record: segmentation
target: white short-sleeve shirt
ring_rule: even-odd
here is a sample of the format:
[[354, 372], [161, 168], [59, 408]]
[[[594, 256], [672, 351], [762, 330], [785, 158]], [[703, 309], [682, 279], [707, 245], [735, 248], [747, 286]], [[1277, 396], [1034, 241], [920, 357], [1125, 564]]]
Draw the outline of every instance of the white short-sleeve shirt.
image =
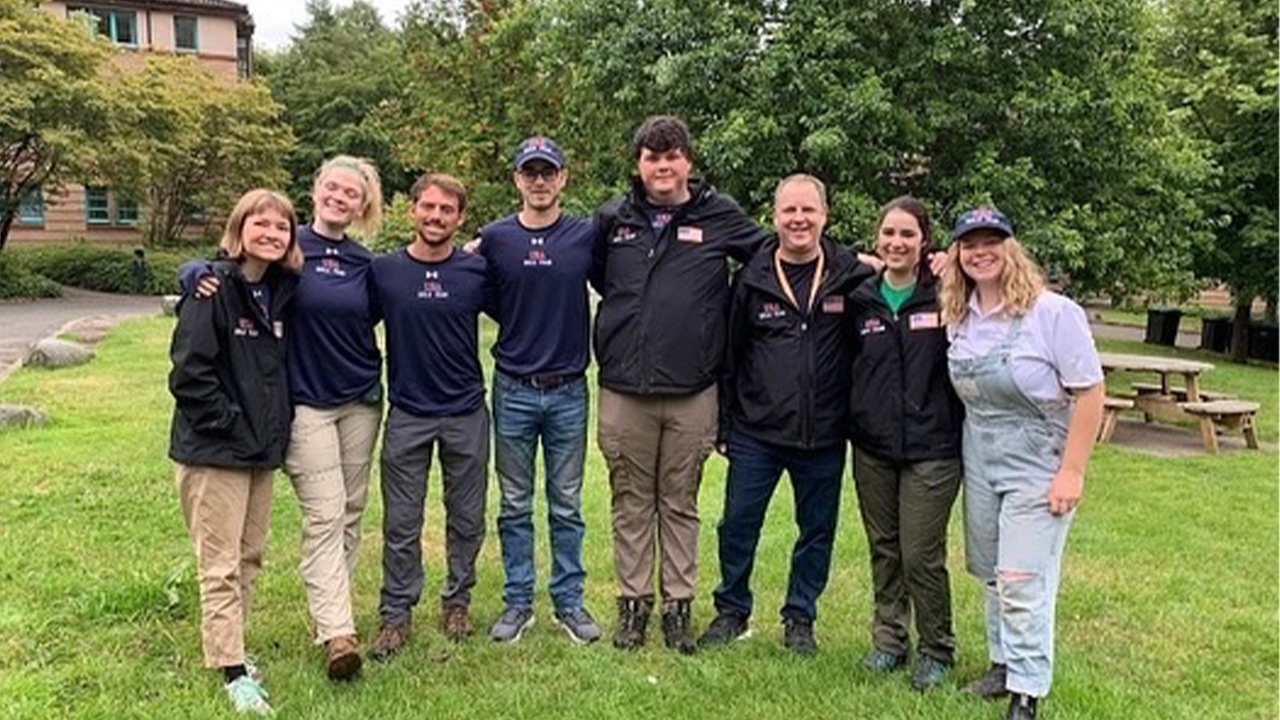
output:
[[[1053, 402], [1067, 399], [1067, 389], [1087, 388], [1103, 381], [1104, 376], [1084, 310], [1069, 298], [1044, 290], [1023, 318], [1020, 333], [1011, 350], [1010, 365], [1015, 384], [1029, 399]], [[949, 358], [966, 359], [984, 356], [1004, 340], [1012, 322], [1001, 305], [983, 314], [974, 291], [970, 296], [968, 316], [959, 326], [948, 327]]]

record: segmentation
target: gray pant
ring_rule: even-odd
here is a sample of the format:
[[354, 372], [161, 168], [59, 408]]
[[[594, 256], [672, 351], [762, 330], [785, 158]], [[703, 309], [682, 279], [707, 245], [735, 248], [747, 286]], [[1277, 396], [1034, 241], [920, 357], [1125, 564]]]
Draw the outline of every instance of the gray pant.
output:
[[433, 447], [438, 443], [443, 472], [443, 498], [446, 514], [446, 549], [448, 577], [441, 591], [442, 606], [468, 606], [475, 581], [475, 562], [485, 534], [485, 511], [489, 441], [489, 415], [484, 406], [469, 414], [455, 417], [420, 417], [394, 407], [388, 412], [381, 460], [384, 509], [383, 585], [379, 610], [384, 626], [405, 622], [420, 599], [424, 584], [421, 537], [424, 523], [424, 505]]

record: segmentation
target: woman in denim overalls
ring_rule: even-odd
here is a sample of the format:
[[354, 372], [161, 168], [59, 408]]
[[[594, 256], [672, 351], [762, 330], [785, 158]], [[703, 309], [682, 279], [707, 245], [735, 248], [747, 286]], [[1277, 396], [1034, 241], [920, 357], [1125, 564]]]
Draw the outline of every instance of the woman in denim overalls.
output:
[[963, 214], [956, 223], [939, 303], [952, 340], [948, 354], [952, 384], [966, 407], [963, 444], [967, 565], [970, 573], [984, 582], [987, 591], [986, 624], [991, 670], [964, 689], [990, 699], [1010, 694], [1009, 720], [1035, 719], [1038, 699], [1047, 694], [1051, 685], [1054, 608], [1065, 539], [1083, 490], [1083, 478], [1101, 418], [1104, 398], [1103, 376], [1083, 310], [1071, 300], [1043, 289], [1039, 271], [1013, 236], [1009, 220], [996, 209], [979, 208]]

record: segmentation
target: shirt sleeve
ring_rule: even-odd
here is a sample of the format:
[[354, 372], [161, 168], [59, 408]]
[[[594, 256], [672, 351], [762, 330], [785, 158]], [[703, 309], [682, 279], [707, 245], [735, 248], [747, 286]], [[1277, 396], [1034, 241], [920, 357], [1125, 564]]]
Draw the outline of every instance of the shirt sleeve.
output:
[[1085, 311], [1076, 303], [1063, 297], [1055, 312], [1053, 322], [1046, 325], [1050, 335], [1046, 339], [1053, 365], [1063, 386], [1074, 389], [1085, 388], [1102, 382], [1104, 378], [1099, 357], [1092, 337]]

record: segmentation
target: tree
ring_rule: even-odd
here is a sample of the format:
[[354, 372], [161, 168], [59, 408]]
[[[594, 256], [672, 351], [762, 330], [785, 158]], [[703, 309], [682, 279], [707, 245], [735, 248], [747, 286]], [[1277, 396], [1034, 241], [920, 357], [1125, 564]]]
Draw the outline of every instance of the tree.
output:
[[118, 189], [131, 189], [145, 201], [143, 236], [148, 246], [181, 239], [194, 211], [212, 219], [227, 216], [242, 193], [256, 187], [284, 188], [289, 178], [282, 165], [293, 145], [293, 136], [281, 118], [283, 110], [263, 84], [221, 80], [200, 68], [191, 58], [149, 56], [144, 68], [124, 79], [119, 91], [127, 101], [124, 114], [134, 131], [125, 138], [104, 170]]
[[1278, 164], [1277, 129], [1280, 124], [1276, 106], [1277, 84], [1277, 5], [1256, 0], [1171, 0], [1164, 4], [1162, 59], [1172, 78], [1172, 100], [1188, 130], [1206, 144], [1216, 172], [1212, 182], [1205, 185], [1201, 200], [1213, 219], [1213, 245], [1200, 257], [1197, 269], [1203, 277], [1226, 283], [1232, 290], [1235, 306], [1231, 354], [1238, 362], [1246, 359], [1248, 327], [1252, 302], [1260, 295], [1274, 308], [1280, 279], [1280, 256], [1277, 249]]
[[0, 251], [4, 247], [24, 192], [35, 186], [53, 190], [92, 171], [101, 151], [122, 131], [117, 120], [119, 103], [111, 88], [115, 72], [106, 61], [111, 51], [107, 43], [82, 27], [40, 10], [21, 0], [0, 0]]
[[328, 0], [307, 0], [307, 16], [290, 46], [258, 67], [269, 83], [273, 97], [285, 107], [284, 117], [298, 141], [285, 162], [291, 176], [290, 193], [301, 212], [309, 212], [312, 174], [326, 158], [339, 154], [351, 154], [371, 159], [379, 168], [388, 198], [394, 190], [406, 191], [413, 178], [392, 150], [400, 140], [382, 118], [380, 108], [390, 103], [399, 107], [399, 100], [411, 78], [400, 38], [384, 24], [374, 7], [363, 0], [335, 9]]

